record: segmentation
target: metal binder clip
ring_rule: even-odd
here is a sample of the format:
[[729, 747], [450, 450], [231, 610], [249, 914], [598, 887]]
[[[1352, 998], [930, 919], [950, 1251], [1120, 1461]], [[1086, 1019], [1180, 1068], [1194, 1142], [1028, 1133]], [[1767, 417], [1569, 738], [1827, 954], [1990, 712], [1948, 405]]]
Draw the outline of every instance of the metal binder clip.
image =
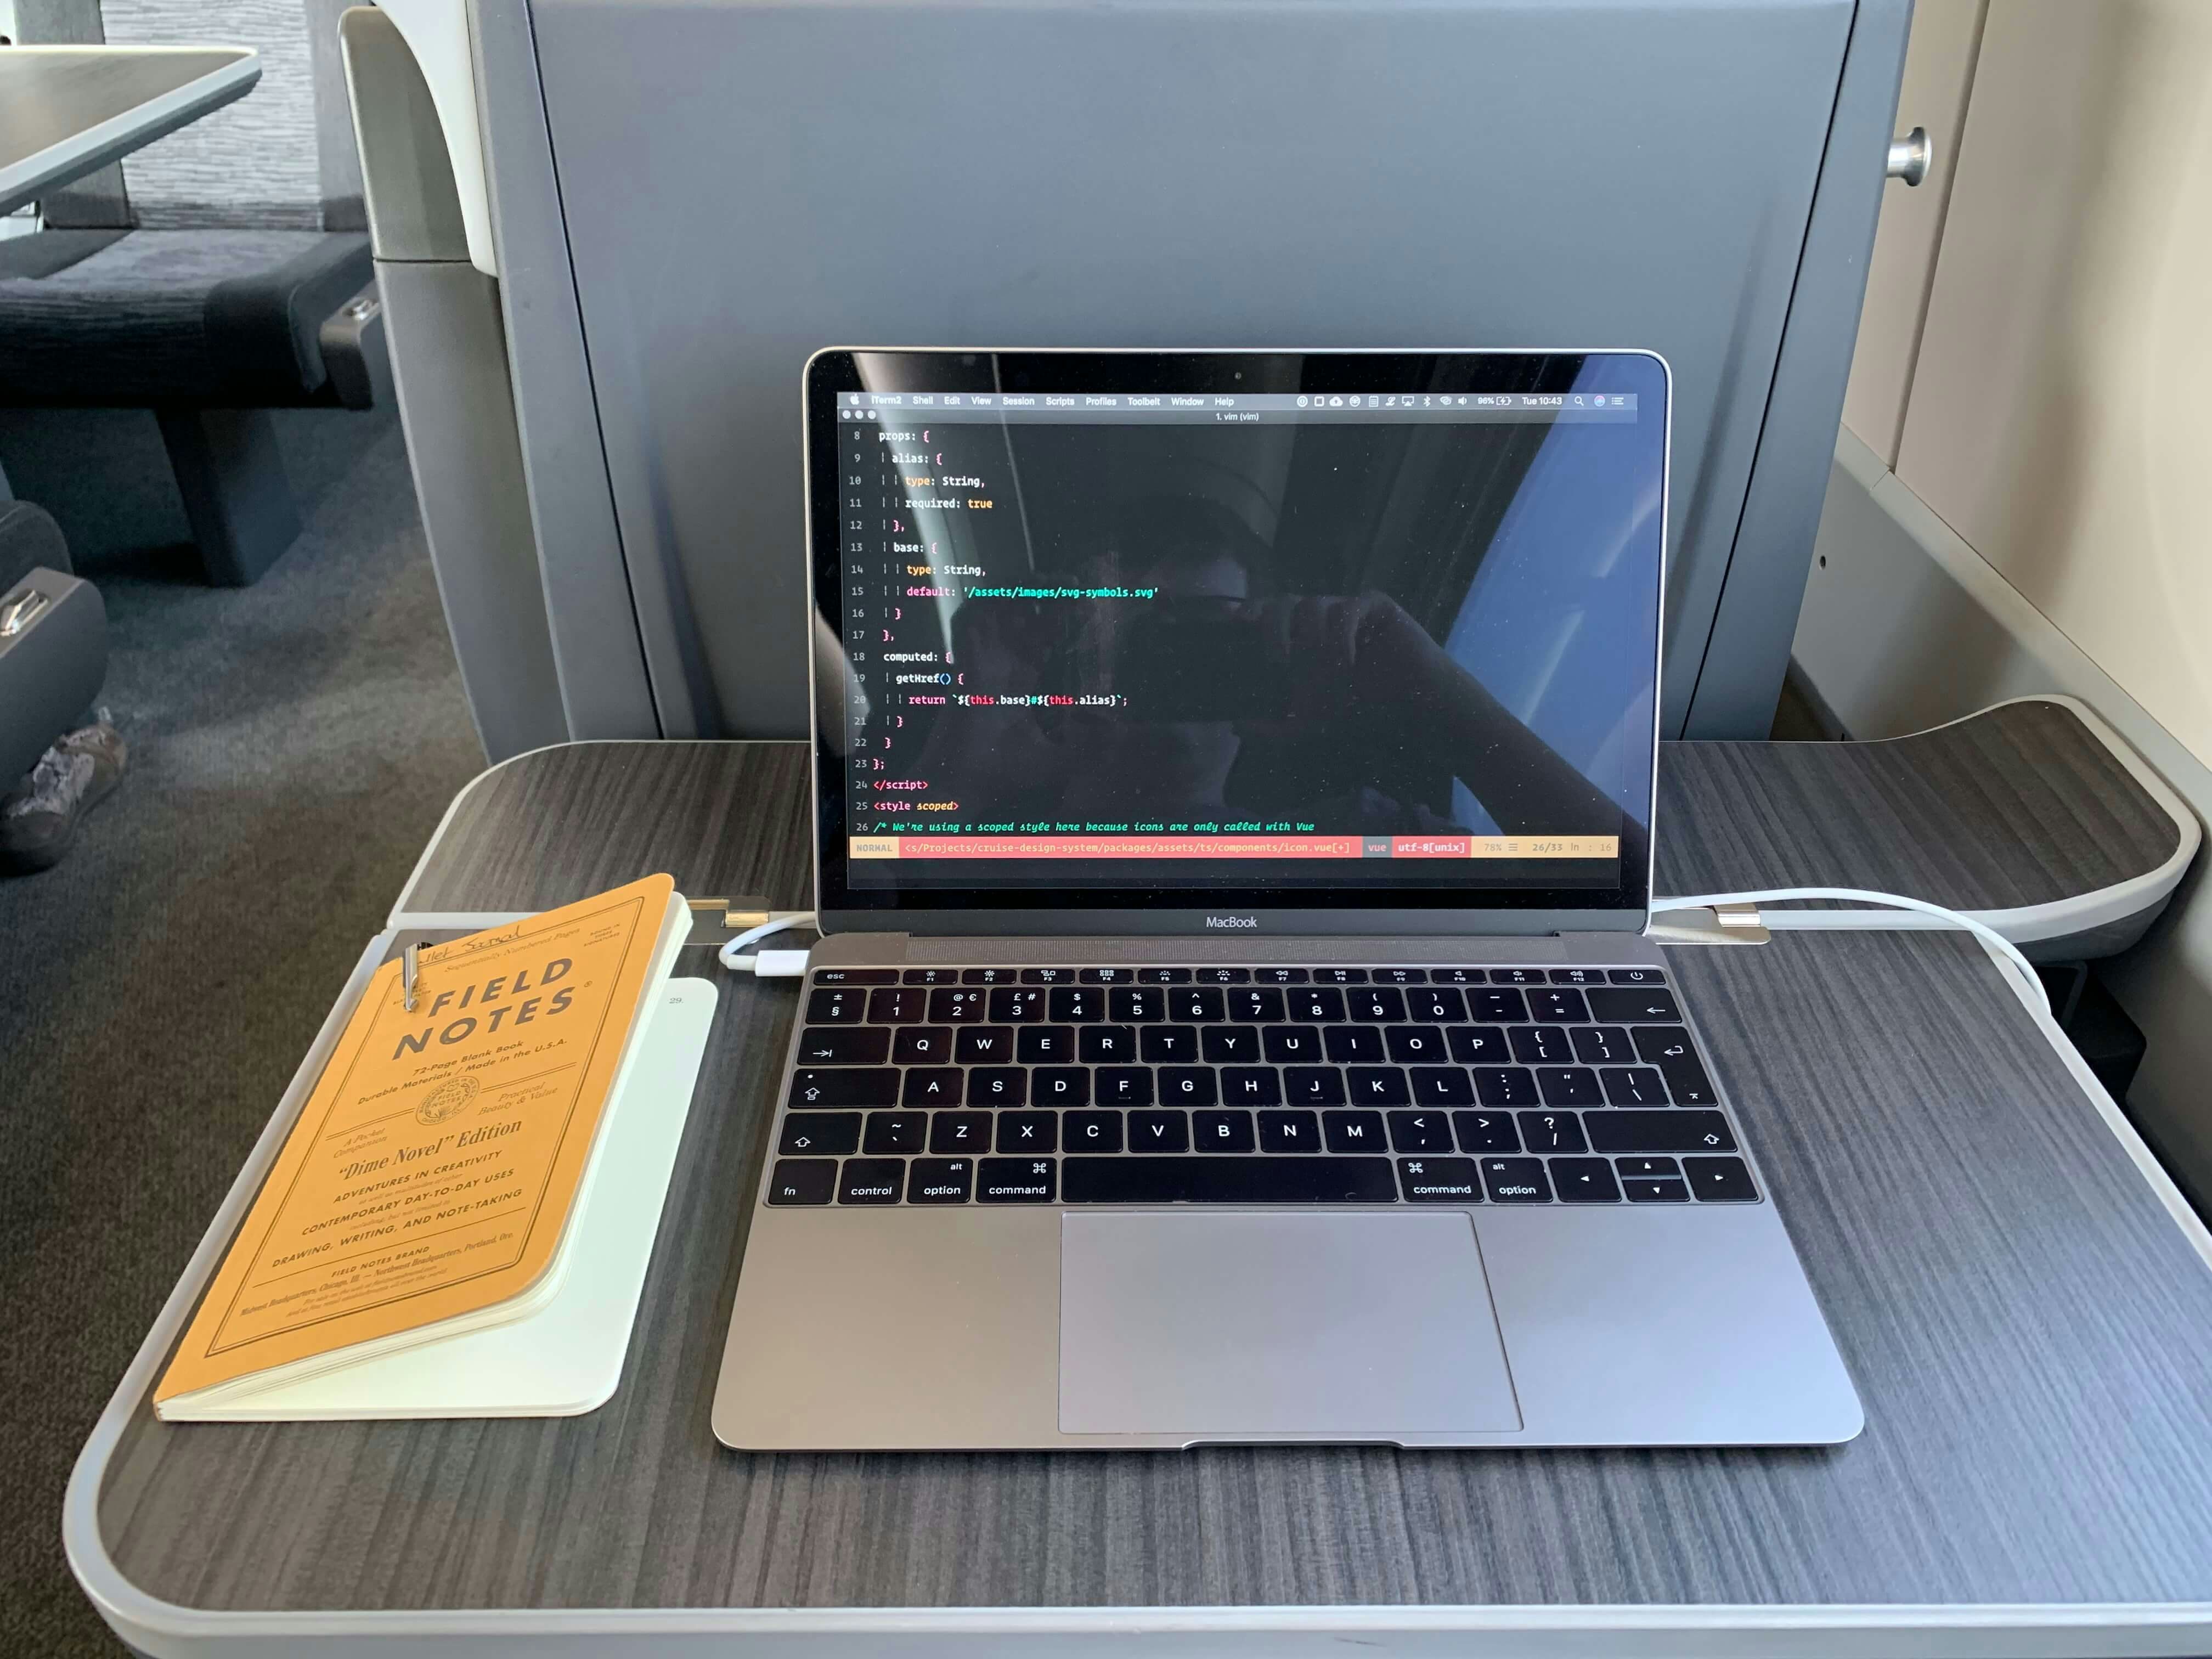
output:
[[411, 942], [404, 946], [401, 962], [404, 1011], [411, 1012], [415, 1011], [419, 967], [419, 943]]

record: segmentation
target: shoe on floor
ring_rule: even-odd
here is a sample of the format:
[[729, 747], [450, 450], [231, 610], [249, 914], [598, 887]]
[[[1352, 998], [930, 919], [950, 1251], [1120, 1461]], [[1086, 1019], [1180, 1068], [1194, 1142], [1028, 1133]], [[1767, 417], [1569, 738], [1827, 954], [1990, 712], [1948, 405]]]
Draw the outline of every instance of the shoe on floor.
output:
[[83, 817], [113, 790], [121, 779], [127, 759], [127, 748], [104, 709], [95, 723], [64, 735], [51, 746], [19, 786], [0, 800], [0, 872], [26, 874], [50, 868], [65, 854]]

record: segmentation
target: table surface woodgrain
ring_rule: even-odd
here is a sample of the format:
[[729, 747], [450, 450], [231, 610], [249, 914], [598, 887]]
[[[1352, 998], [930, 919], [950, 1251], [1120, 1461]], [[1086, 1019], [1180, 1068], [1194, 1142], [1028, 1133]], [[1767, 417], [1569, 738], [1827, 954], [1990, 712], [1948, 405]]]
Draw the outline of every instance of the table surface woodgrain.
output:
[[[1821, 1451], [1409, 1452], [1373, 1448], [1209, 1449], [1187, 1453], [741, 1455], [714, 1443], [707, 1417], [795, 994], [793, 985], [727, 979], [620, 1390], [608, 1407], [577, 1419], [162, 1425], [140, 1406], [108, 1460], [99, 1508], [103, 1544], [124, 1578], [151, 1595], [201, 1610], [1422, 1605], [1985, 1606], [2212, 1601], [2212, 1273], [1984, 956], [1952, 934], [1794, 934], [1759, 947], [1677, 949], [1671, 957], [1864, 1400], [1869, 1427], [1850, 1445]], [[406, 897], [410, 912], [538, 908], [665, 868], [688, 890], [805, 900], [805, 750], [798, 744], [606, 744], [544, 750], [488, 774], [461, 802]], [[1732, 873], [1727, 858], [1787, 860], [1796, 825], [1739, 817], [1744, 757], [1668, 767], [1675, 871]]]

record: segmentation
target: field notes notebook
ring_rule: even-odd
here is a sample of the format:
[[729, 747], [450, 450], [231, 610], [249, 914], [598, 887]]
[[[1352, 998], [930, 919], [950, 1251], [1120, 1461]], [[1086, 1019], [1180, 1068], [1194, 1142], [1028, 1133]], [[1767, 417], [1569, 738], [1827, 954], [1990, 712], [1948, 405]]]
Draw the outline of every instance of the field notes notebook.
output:
[[[587, 1409], [605, 1398], [569, 1398], [537, 1371], [579, 1345], [606, 1347], [607, 1262], [634, 1258], [640, 1281], [714, 995], [709, 984], [668, 981], [690, 915], [670, 877], [659, 874], [567, 907], [422, 950], [411, 1012], [395, 961], [373, 975], [154, 1395], [156, 1415], [169, 1419], [538, 1413]], [[673, 1076], [636, 1088], [639, 1073], [667, 1071], [665, 1036], [692, 1057], [670, 1106]], [[625, 1337], [637, 1293], [632, 1285], [616, 1340]]]

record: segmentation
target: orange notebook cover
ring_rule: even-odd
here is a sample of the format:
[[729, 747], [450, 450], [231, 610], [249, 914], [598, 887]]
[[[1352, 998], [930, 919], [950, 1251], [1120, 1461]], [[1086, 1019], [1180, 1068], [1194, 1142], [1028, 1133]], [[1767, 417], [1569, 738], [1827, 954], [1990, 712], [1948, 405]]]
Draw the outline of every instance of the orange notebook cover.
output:
[[420, 951], [415, 1010], [405, 1009], [399, 962], [386, 963], [372, 977], [155, 1394], [155, 1402], [493, 1307], [529, 1290], [553, 1261], [620, 1061], [659, 957], [674, 884], [662, 873], [540, 915]]

